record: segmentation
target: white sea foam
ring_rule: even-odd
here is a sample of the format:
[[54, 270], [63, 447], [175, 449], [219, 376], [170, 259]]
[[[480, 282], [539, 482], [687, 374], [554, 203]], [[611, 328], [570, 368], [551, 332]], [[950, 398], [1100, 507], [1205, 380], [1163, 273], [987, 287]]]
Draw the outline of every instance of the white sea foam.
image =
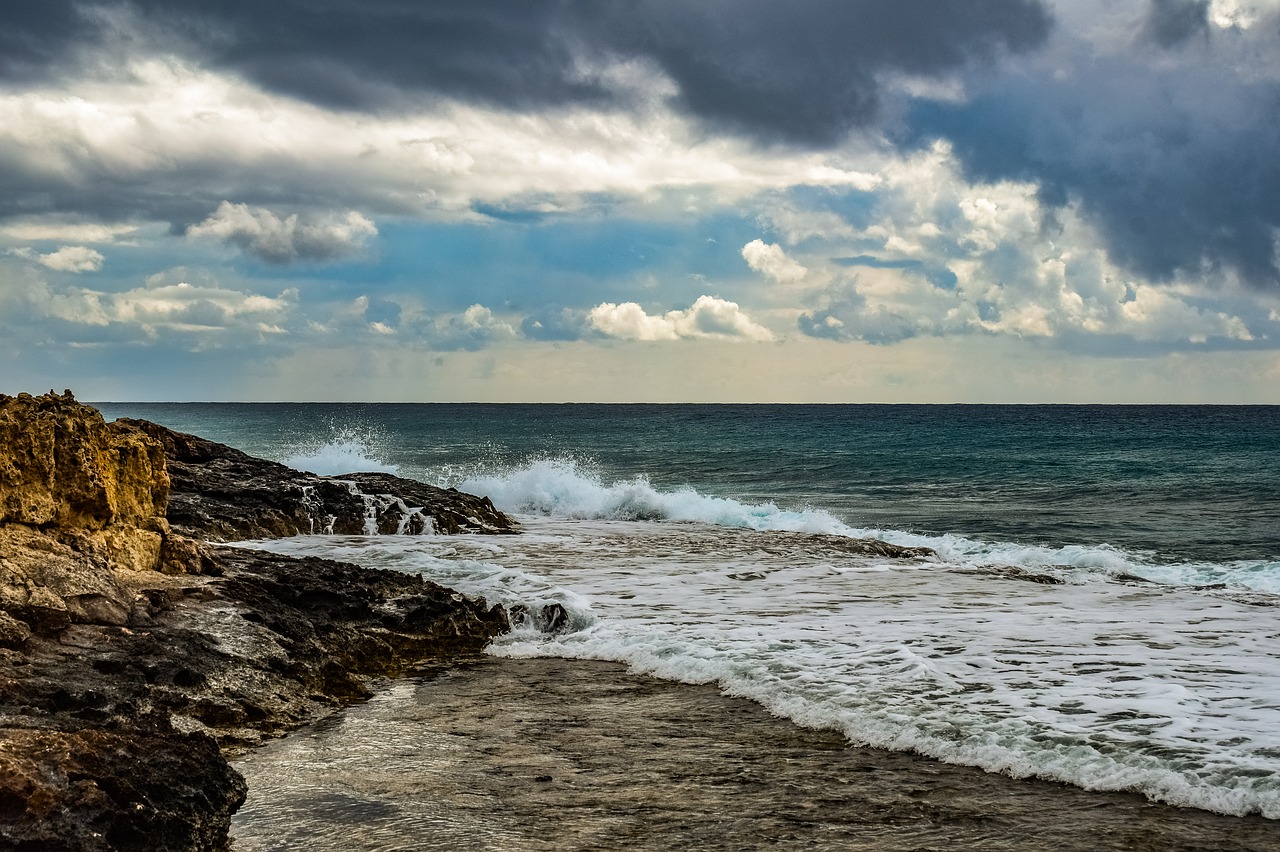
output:
[[920, 753], [1018, 776], [1038, 775], [1093, 789], [1133, 789], [1172, 804], [1280, 819], [1280, 635], [1273, 629], [1276, 610], [1193, 589], [1103, 582], [1045, 586], [942, 561], [904, 562], [851, 555], [830, 538], [783, 536], [698, 523], [676, 524], [523, 516], [525, 534], [512, 537], [305, 537], [260, 545], [288, 552], [327, 556], [414, 573], [505, 605], [559, 603], [570, 612], [570, 631], [555, 635], [525, 628], [495, 641], [491, 653], [512, 656], [558, 656], [622, 661], [640, 672], [686, 682], [717, 683], [730, 694], [748, 697], [800, 724], [836, 728], [856, 742]]
[[461, 490], [488, 495], [502, 511], [575, 519], [691, 521], [751, 530], [821, 533], [858, 538], [877, 538], [897, 545], [930, 547], [947, 564], [974, 566], [1006, 565], [1046, 572], [1066, 582], [1076, 583], [1124, 575], [1163, 584], [1200, 586], [1222, 584], [1248, 591], [1280, 594], [1280, 563], [1263, 561], [1165, 564], [1104, 544], [1053, 547], [979, 540], [956, 535], [934, 536], [852, 525], [819, 508], [787, 509], [770, 502], [755, 504], [701, 494], [690, 487], [666, 492], [657, 489], [643, 476], [609, 482], [586, 470], [573, 459], [541, 459], [524, 466], [499, 473], [472, 476], [459, 484]]
[[666, 492], [655, 489], [646, 477], [640, 476], [607, 484], [569, 459], [544, 459], [502, 474], [474, 476], [458, 486], [463, 490], [487, 495], [504, 511], [583, 519], [698, 521], [747, 529], [842, 533], [850, 529], [832, 515], [822, 510], [788, 511], [770, 503], [751, 505], [731, 499], [707, 496], [689, 488]]
[[398, 474], [400, 468], [379, 458], [371, 437], [348, 429], [340, 431], [327, 441], [306, 446], [293, 451], [280, 459], [281, 463], [293, 468], [324, 476], [363, 472], [382, 472]]

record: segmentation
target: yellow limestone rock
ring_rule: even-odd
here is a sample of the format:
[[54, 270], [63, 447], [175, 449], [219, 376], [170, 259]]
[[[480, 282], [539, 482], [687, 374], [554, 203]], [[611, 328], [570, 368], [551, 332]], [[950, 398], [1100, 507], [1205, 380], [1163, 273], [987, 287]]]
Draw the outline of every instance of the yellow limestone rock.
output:
[[116, 575], [122, 571], [175, 571], [172, 556], [182, 550], [178, 542], [168, 542], [169, 528], [165, 519], [169, 482], [162, 445], [131, 426], [106, 423], [98, 410], [79, 404], [68, 391], [63, 394], [0, 396], [0, 608], [40, 632], [60, 629], [73, 622], [128, 624], [134, 597]]
[[159, 443], [134, 428], [106, 423], [98, 410], [77, 403], [68, 391], [60, 396], [52, 393], [37, 397], [24, 394], [14, 397], [0, 396], [0, 523], [19, 523], [39, 527], [55, 526], [66, 529], [101, 530], [111, 526], [149, 528], [165, 515], [169, 484], [163, 451]]

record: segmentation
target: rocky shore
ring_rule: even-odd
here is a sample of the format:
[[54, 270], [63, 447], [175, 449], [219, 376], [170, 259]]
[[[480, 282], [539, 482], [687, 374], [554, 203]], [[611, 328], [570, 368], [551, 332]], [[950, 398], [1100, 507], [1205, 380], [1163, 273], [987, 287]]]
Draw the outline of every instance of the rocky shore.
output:
[[[712, 686], [693, 687], [634, 676], [618, 664], [481, 658], [483, 646], [514, 622], [561, 630], [564, 609], [492, 608], [413, 575], [232, 547], [225, 542], [306, 534], [516, 534], [517, 526], [486, 499], [378, 473], [322, 478], [144, 421], [109, 422], [68, 394], [0, 396], [0, 850], [228, 850], [327, 849], [863, 849], [1276, 850], [1274, 823], [1259, 817], [1235, 818], [1155, 804], [1136, 794], [1088, 792], [1047, 782], [1016, 780], [911, 755], [850, 746], [838, 732], [805, 730]], [[912, 558], [923, 550], [804, 533], [808, 544], [849, 554]], [[1054, 578], [1001, 567], [1002, 574], [1041, 584]], [[258, 745], [321, 718], [294, 736]]]
[[295, 559], [207, 543], [313, 532], [515, 532], [514, 525], [487, 500], [382, 474], [332, 478], [307, 474], [141, 420], [106, 423], [97, 411], [54, 393], [0, 398], [0, 850], [226, 849], [231, 815], [245, 798], [245, 782], [226, 762], [226, 755], [369, 695], [370, 682], [422, 666], [473, 655], [508, 625], [507, 613], [414, 576], [313, 559]]

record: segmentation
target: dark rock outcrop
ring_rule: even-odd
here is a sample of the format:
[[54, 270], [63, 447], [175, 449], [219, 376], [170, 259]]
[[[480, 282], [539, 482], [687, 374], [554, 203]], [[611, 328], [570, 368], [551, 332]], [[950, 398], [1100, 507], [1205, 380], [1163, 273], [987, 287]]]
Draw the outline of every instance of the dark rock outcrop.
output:
[[[878, 557], [894, 559], [929, 559], [937, 556], [935, 551], [929, 547], [899, 545], [873, 538], [851, 538], [835, 534], [800, 532], [769, 532], [770, 536], [782, 542], [803, 541], [807, 549], [864, 557]], [[763, 548], [768, 549], [774, 545], [765, 544]]]
[[[335, 532], [389, 525], [377, 509], [407, 498], [415, 516], [441, 530], [511, 531], [510, 523], [485, 500], [382, 476], [343, 481], [301, 474], [217, 444], [140, 422], [108, 424], [71, 394], [0, 398], [0, 850], [224, 850], [231, 815], [244, 799], [244, 782], [226, 761], [222, 750], [250, 745], [369, 694], [369, 681], [478, 652], [496, 634], [508, 628], [507, 614], [412, 575], [207, 545], [185, 535], [222, 539], [295, 534], [319, 512], [332, 514]], [[361, 484], [397, 497], [369, 500]]]
[[0, 728], [0, 848], [36, 852], [55, 850], [218, 850], [226, 847], [226, 819], [245, 800], [245, 782], [222, 758], [214, 741], [205, 735], [172, 732], [124, 731], [87, 727], [77, 730]]
[[253, 457], [233, 448], [145, 421], [120, 419], [121, 428], [131, 427], [157, 440], [163, 448], [170, 481], [168, 518], [174, 529], [190, 536], [213, 541], [227, 541], [285, 537], [302, 534], [423, 533], [515, 533], [513, 521], [495, 508], [489, 499], [381, 473], [363, 473], [330, 478], [298, 471], [278, 463]]
[[464, 598], [414, 575], [225, 548], [217, 551], [222, 577], [156, 577], [156, 583], [140, 592], [152, 605], [145, 626], [73, 625], [56, 641], [38, 638], [22, 653], [0, 650], [0, 849], [221, 849], [231, 815], [243, 800], [243, 783], [226, 762], [218, 747], [242, 747], [298, 726], [348, 702], [369, 697], [369, 678], [395, 676], [409, 668], [478, 654], [488, 640], [508, 627], [504, 611]]

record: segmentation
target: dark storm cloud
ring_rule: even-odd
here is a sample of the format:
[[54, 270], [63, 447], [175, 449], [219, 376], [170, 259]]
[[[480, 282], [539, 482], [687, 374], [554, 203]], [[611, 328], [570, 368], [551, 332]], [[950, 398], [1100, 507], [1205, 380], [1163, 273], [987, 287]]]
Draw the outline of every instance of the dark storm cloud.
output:
[[39, 0], [22, 4], [20, 9], [10, 8], [19, 4], [7, 2], [0, 18], [0, 81], [27, 81], [44, 77], [56, 72], [74, 46], [83, 40], [91, 38], [94, 30], [90, 21], [78, 11], [76, 5], [68, 0]]
[[909, 119], [914, 141], [921, 144], [940, 137], [950, 141], [969, 178], [983, 181], [1016, 180], [1038, 183], [1041, 201], [1057, 207], [1074, 201], [1096, 227], [1113, 261], [1154, 281], [1168, 280], [1181, 273], [1196, 276], [1232, 270], [1256, 287], [1280, 287], [1275, 230], [1280, 227], [1280, 83], [1243, 79], [1226, 62], [1156, 73], [1140, 60], [1117, 59], [1090, 64], [1068, 79], [1013, 77], [966, 104], [919, 104]]
[[963, 3], [907, 0], [891, 4], [873, 0], [816, 0], [784, 4], [769, 0], [730, 0], [690, 3], [679, 0], [652, 0], [639, 5], [597, 4], [605, 42], [618, 52], [654, 60], [679, 86], [679, 100], [689, 114], [707, 123], [767, 140], [822, 146], [836, 143], [851, 129], [869, 124], [879, 116], [881, 74], [890, 73], [925, 76], [946, 75], [976, 61], [991, 60], [1003, 50], [1023, 51], [1041, 45], [1051, 29], [1051, 16], [1037, 0], [972, 0]]
[[[944, 75], [1003, 52], [1031, 49], [1045, 40], [1052, 22], [1040, 0], [899, 0], [802, 0], [793, 4], [767, 0], [646, 0], [630, 3], [601, 3], [590, 0], [436, 0], [427, 3], [398, 0], [224, 0], [135, 0], [101, 7], [128, 11], [140, 32], [165, 33], [163, 48], [196, 54], [204, 61], [236, 70], [268, 88], [330, 107], [360, 110], [392, 109], [424, 96], [440, 95], [514, 108], [607, 100], [617, 94], [583, 71], [583, 62], [641, 58], [657, 65], [678, 84], [678, 103], [692, 116], [712, 126], [770, 140], [825, 146], [878, 118], [882, 74]], [[55, 0], [9, 16], [13, 25], [0, 39], [9, 75], [60, 63], [78, 38], [89, 38], [84, 16], [64, 0]]]
[[1174, 47], [1195, 36], [1205, 36], [1208, 32], [1208, 22], [1209, 0], [1151, 0], [1145, 26], [1146, 35], [1157, 44], [1166, 48]]
[[212, 62], [236, 69], [266, 87], [330, 107], [371, 110], [402, 105], [409, 96], [419, 93], [440, 94], [516, 108], [600, 98], [604, 92], [575, 73], [575, 59], [563, 25], [564, 4], [507, 0], [434, 0], [428, 3], [405, 0], [278, 0], [269, 4], [251, 0], [224, 0], [213, 5], [202, 0], [136, 0], [135, 6], [149, 17], [162, 15], [181, 31], [198, 38], [201, 33], [214, 34], [206, 49]]
[[[117, 176], [96, 180], [100, 170], [92, 167], [77, 169], [75, 164], [63, 174], [32, 172], [24, 164], [8, 161], [0, 149], [0, 185], [5, 189], [0, 194], [0, 219], [43, 214], [89, 214], [108, 223], [138, 219], [174, 223], [174, 233], [181, 233], [186, 227], [205, 218], [223, 199], [218, 190], [207, 190], [198, 183], [206, 174], [173, 174], [169, 180], [144, 173], [125, 180]], [[250, 199], [262, 203], [257, 197]]]

